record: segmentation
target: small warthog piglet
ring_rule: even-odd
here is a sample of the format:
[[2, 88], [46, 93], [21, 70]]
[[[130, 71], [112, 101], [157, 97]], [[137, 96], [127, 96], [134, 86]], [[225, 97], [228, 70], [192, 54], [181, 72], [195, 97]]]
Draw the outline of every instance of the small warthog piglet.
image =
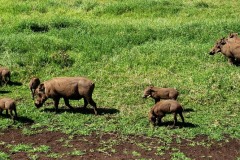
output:
[[11, 74], [9, 69], [4, 67], [0, 67], [0, 84], [3, 85], [1, 84], [6, 84], [10, 82], [10, 76]]
[[[12, 119], [15, 120], [17, 117], [16, 104], [15, 100], [14, 100], [10, 98], [1, 98], [0, 101], [0, 114], [2, 114], [2, 111], [5, 110], [6, 110], [6, 114], [8, 115], [8, 111], [9, 111]], [[13, 110], [15, 114], [14, 116], [13, 114]]]
[[149, 113], [149, 120], [155, 127], [155, 125], [159, 125], [161, 124], [161, 120], [165, 115], [167, 113], [173, 113], [174, 115], [174, 119], [173, 128], [176, 125], [177, 121], [177, 114], [179, 114], [182, 120], [182, 121], [184, 125], [184, 118], [182, 114], [183, 110], [182, 106], [175, 100], [164, 100], [157, 102], [151, 109]]
[[40, 79], [36, 77], [34, 77], [30, 80], [29, 87], [31, 91], [32, 99], [34, 99], [35, 91], [40, 83]]
[[152, 97], [155, 101], [156, 104], [161, 99], [172, 99], [176, 100], [179, 94], [177, 90], [173, 88], [160, 88], [152, 86], [147, 87], [144, 91], [143, 98]]

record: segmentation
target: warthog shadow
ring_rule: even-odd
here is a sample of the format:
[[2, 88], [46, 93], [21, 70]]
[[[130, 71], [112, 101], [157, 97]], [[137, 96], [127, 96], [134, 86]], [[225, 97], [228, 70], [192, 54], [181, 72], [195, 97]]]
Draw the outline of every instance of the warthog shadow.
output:
[[16, 82], [10, 81], [6, 84], [12, 86], [22, 86], [22, 83], [20, 82]]
[[6, 94], [12, 92], [10, 91], [0, 91], [0, 94]]
[[[28, 124], [32, 124], [35, 122], [33, 120], [26, 117], [20, 116], [19, 116], [14, 120], [19, 122], [22, 123]], [[10, 114], [6, 115], [7, 114], [1, 114], [0, 116], [6, 118], [10, 118], [11, 120], [11, 118]]]
[[[197, 125], [193, 124], [189, 122], [185, 122], [183, 125], [183, 123], [178, 121], [176, 124], [176, 128], [183, 128], [181, 127], [193, 128], [200, 127]], [[173, 121], [163, 121], [160, 125], [156, 125], [160, 127], [163, 126], [168, 127], [172, 127], [173, 123]]]
[[193, 112], [195, 111], [191, 108], [185, 108], [184, 107], [183, 112]]
[[34, 123], [34, 120], [31, 119], [23, 116], [20, 116], [15, 120], [21, 123], [29, 124], [30, 125]]
[[[89, 108], [85, 108], [81, 107], [79, 108], [75, 108], [72, 110], [68, 108], [60, 108], [58, 109], [58, 113], [68, 112], [71, 113], [75, 113], [90, 114], [94, 114], [94, 112], [93, 108], [87, 107]], [[112, 108], [104, 108], [98, 107], [97, 109], [98, 115], [110, 114], [114, 114], [119, 113], [119, 110]], [[55, 108], [46, 108], [42, 110], [45, 112], [55, 112]]]

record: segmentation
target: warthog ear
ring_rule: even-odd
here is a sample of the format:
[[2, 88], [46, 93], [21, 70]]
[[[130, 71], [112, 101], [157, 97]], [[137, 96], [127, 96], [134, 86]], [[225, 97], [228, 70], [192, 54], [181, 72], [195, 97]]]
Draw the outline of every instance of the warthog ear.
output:
[[237, 37], [238, 35], [238, 33], [230, 33], [229, 36], [229, 38]]
[[222, 45], [226, 44], [226, 40], [225, 37], [221, 39], [220, 42]]
[[155, 85], [152, 85], [148, 86], [152, 89], [154, 86]]
[[150, 88], [150, 90], [148, 91], [153, 92], [153, 87], [155, 86], [151, 85]]
[[43, 83], [39, 85], [39, 91], [45, 93], [45, 87]]

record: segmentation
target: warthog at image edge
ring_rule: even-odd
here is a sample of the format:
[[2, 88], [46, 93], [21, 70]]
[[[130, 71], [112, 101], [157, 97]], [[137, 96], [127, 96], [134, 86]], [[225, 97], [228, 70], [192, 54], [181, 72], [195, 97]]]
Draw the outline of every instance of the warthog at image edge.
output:
[[[0, 114], [2, 114], [3, 110], [6, 110], [6, 115], [8, 115], [8, 110], [10, 113], [10, 115], [13, 120], [17, 119], [16, 103], [15, 100], [14, 100], [10, 98], [1, 98], [0, 101]], [[15, 115], [13, 115], [13, 110], [14, 112]]]
[[88, 104], [88, 103], [93, 106], [94, 112], [96, 116], [97, 114], [97, 109], [96, 104], [93, 100], [92, 98], [92, 94], [94, 90], [95, 84], [90, 80], [86, 78], [82, 77], [57, 77], [59, 78], [54, 78], [50, 80], [44, 82], [40, 84], [36, 90], [36, 96], [35, 105], [37, 108], [41, 107], [48, 98], [49, 98], [53, 99], [56, 112], [58, 112], [58, 106], [60, 98], [63, 98], [66, 106], [67, 106], [71, 109], [73, 109], [73, 107], [69, 104], [69, 100], [80, 100], [82, 97], [84, 100], [84, 107], [85, 109]]
[[231, 42], [226, 39], [227, 38], [223, 38], [219, 40], [215, 43], [215, 45], [214, 46], [209, 53], [211, 55], [213, 55], [220, 52], [227, 57], [230, 64], [234, 64], [239, 63], [240, 57], [240, 43]]
[[160, 88], [152, 86], [148, 86], [150, 87], [145, 88], [143, 95], [143, 98], [147, 98], [150, 97], [154, 99], [156, 104], [161, 99], [171, 99], [176, 100], [179, 94], [179, 93], [176, 89], [172, 88]]
[[40, 79], [36, 77], [34, 77], [30, 80], [29, 87], [31, 91], [32, 99], [34, 99], [35, 91], [37, 88], [39, 84], [40, 86]]
[[227, 38], [228, 41], [231, 42], [240, 43], [240, 38], [238, 37], [238, 33], [230, 33], [228, 37]]
[[174, 121], [173, 126], [174, 128], [177, 122], [177, 114], [179, 114], [182, 120], [183, 125], [185, 123], [184, 120], [183, 113], [182, 115], [183, 110], [182, 106], [175, 100], [163, 100], [158, 102], [151, 108], [151, 109], [149, 113], [149, 119], [150, 123], [154, 125], [155, 126], [157, 125], [161, 125], [161, 120], [165, 115], [167, 113], [173, 113], [174, 115]]
[[0, 67], [0, 84], [3, 85], [1, 84], [6, 84], [10, 82], [10, 79], [11, 73], [9, 69], [4, 67]]

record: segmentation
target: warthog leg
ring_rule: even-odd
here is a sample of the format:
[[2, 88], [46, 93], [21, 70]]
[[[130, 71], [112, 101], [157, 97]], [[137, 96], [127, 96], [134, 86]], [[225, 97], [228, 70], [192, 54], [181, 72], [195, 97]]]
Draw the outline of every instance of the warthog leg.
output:
[[65, 105], [71, 109], [72, 111], [73, 109], [74, 108], [70, 105], [69, 100], [70, 99], [64, 98], [64, 99]]

